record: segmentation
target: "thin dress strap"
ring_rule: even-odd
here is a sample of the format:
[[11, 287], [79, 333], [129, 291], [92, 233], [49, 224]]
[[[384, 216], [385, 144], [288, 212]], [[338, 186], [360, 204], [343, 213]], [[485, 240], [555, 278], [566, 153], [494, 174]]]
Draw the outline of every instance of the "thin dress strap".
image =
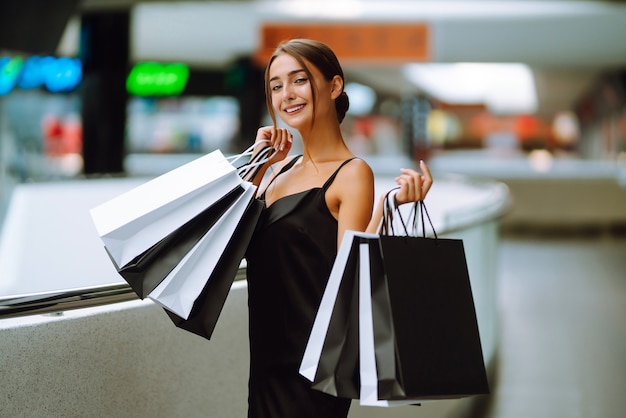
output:
[[296, 155], [294, 158], [282, 167], [282, 168], [270, 181], [265, 187], [263, 192], [260, 197], [261, 201], [265, 199], [265, 194], [269, 187], [274, 181], [277, 177], [287, 171], [294, 166], [297, 161], [303, 156], [301, 155]]
[[328, 179], [322, 187], [325, 192], [328, 189], [343, 166], [344, 166], [349, 162], [359, 157], [352, 157], [352, 158], [345, 160], [335, 171]]

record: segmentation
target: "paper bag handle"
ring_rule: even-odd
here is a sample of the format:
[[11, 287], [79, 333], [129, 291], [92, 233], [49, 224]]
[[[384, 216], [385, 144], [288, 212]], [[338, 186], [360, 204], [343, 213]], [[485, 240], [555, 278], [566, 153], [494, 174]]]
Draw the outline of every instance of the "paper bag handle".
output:
[[253, 179], [261, 168], [261, 166], [267, 163], [275, 151], [269, 144], [269, 140], [262, 140], [256, 142], [242, 153], [232, 157], [231, 164], [243, 157], [249, 155], [253, 155], [254, 149], [258, 144], [260, 142], [267, 142], [268, 145], [263, 146], [259, 152], [251, 158], [251, 160], [237, 168], [238, 173], [243, 180]]
[[[388, 191], [384, 198], [383, 211], [383, 217], [380, 229], [380, 235], [396, 235], [394, 227], [394, 216], [396, 213], [400, 220], [406, 236], [410, 236], [408, 229], [398, 205], [395, 196], [400, 187], [396, 187]], [[423, 200], [420, 200], [412, 204], [410, 219], [412, 216], [412, 229], [415, 236], [418, 229], [418, 220], [421, 220], [422, 230], [422, 236], [426, 238], [426, 228], [425, 221], [427, 218], [435, 239], [438, 238], [433, 224]]]
[[[237, 154], [227, 157], [226, 158], [227, 161], [234, 165], [236, 161], [246, 156], [250, 156], [254, 154], [254, 149], [258, 143], [259, 142], [255, 142], [255, 143], [251, 145], [241, 153]], [[263, 141], [258, 141], [261, 142], [269, 142], [269, 140], [261, 140]]]

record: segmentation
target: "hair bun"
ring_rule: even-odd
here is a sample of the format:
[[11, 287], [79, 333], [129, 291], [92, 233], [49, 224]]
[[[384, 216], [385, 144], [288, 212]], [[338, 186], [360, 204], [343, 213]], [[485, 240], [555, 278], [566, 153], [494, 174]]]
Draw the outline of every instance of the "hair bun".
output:
[[349, 98], [346, 92], [344, 90], [340, 96], [335, 99], [335, 106], [338, 119], [340, 124], [342, 122], [349, 108]]

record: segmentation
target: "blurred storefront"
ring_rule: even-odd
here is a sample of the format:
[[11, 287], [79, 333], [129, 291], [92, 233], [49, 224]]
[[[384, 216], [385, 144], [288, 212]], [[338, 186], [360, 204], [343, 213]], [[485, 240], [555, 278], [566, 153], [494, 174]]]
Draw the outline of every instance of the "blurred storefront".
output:
[[[232, 53], [227, 61], [209, 65], [197, 56], [174, 62], [141, 50], [139, 37], [154, 34], [158, 5], [93, 9], [78, 13], [64, 36], [71, 38], [70, 47], [49, 55], [0, 50], [0, 169], [1, 201], [5, 203], [13, 183], [80, 177], [150, 175], [165, 171], [199, 154], [219, 149], [229, 153], [239, 152], [250, 144], [259, 126], [270, 122], [265, 108], [263, 84], [263, 64], [280, 38], [308, 35], [329, 43], [342, 55], [352, 107], [341, 127], [349, 147], [363, 158], [425, 159], [453, 150], [486, 150], [490, 156], [536, 156], [540, 159], [565, 158], [611, 161], [626, 165], [626, 84], [623, 70], [610, 71], [598, 78], [573, 110], [565, 108], [554, 114], [495, 110], [490, 101], [451, 102], [405, 80], [387, 80], [395, 89], [381, 84], [381, 78], [365, 77], [359, 67], [377, 63], [371, 69], [397, 67], [429, 63], [437, 53], [432, 37], [436, 28], [423, 22], [399, 25], [386, 22], [354, 22], [350, 24], [265, 22], [258, 25], [256, 49]], [[211, 11], [218, 17], [240, 12], [216, 8]], [[403, 70], [387, 73], [397, 77], [407, 73]], [[175, 42], [159, 32], [161, 41]], [[163, 6], [162, 13], [174, 13], [173, 9]], [[239, 38], [231, 49], [242, 49]]]
[[582, 157], [593, 159], [617, 160], [626, 165], [626, 70], [620, 71], [610, 71], [603, 75], [580, 100], [576, 108], [576, 112], [581, 124], [581, 145], [579, 149]]

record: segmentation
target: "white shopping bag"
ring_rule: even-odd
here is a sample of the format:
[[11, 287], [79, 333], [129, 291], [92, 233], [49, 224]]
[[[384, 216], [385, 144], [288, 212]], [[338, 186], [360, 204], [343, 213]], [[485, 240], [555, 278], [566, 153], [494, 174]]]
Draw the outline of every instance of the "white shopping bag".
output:
[[188, 318], [195, 302], [202, 291], [225, 249], [232, 235], [242, 218], [249, 203], [254, 197], [256, 187], [247, 181], [240, 184], [245, 190], [228, 210], [186, 255], [164, 280], [147, 296], [166, 309], [184, 319]]
[[375, 354], [374, 329], [371, 292], [370, 265], [370, 256], [368, 243], [360, 243], [359, 250], [359, 350], [360, 400], [360, 405], [384, 407], [401, 406], [418, 404], [423, 401], [409, 400], [378, 400], [378, 375]]
[[235, 167], [217, 150], [208, 154], [145, 183], [90, 210], [90, 212], [98, 233], [115, 263], [121, 268], [139, 255], [221, 198], [229, 192], [243, 183]]

